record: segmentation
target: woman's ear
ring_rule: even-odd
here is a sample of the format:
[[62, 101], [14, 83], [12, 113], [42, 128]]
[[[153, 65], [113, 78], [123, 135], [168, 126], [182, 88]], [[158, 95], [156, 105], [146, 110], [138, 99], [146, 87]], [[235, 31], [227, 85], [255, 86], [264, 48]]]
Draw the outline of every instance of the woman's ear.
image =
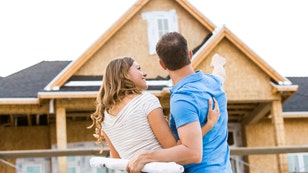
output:
[[161, 60], [159, 60], [159, 63], [161, 67], [165, 70], [167, 69]]

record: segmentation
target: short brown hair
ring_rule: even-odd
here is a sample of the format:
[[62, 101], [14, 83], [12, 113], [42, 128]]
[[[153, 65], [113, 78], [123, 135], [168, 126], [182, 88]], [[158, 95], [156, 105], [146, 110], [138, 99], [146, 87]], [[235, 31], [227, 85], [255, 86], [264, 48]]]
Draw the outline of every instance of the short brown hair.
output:
[[166, 67], [167, 69], [172, 70], [176, 70], [181, 68], [191, 63], [188, 50], [187, 41], [180, 33], [176, 32], [171, 32], [164, 34], [158, 42], [156, 46], [156, 51], [160, 59]]

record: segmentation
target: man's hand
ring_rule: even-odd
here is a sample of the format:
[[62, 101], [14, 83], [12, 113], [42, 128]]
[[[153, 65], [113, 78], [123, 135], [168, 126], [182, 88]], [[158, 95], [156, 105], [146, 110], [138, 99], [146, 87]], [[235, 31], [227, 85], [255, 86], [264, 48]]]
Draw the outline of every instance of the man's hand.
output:
[[213, 67], [213, 71], [212, 74], [217, 75], [220, 79], [224, 84], [226, 77], [226, 73], [224, 68], [225, 62], [226, 64], [226, 59], [217, 54], [215, 54], [212, 58], [212, 60], [210, 66]]
[[133, 158], [129, 160], [129, 161], [126, 168], [127, 173], [141, 173], [141, 171], [143, 168], [145, 164], [149, 163], [149, 161], [147, 161], [146, 156], [146, 155], [150, 153], [152, 151], [141, 151], [137, 152]]
[[223, 67], [225, 65], [226, 61], [226, 59], [218, 54], [215, 54], [212, 58], [212, 60], [210, 66], [212, 67], [216, 67], [220, 66]]

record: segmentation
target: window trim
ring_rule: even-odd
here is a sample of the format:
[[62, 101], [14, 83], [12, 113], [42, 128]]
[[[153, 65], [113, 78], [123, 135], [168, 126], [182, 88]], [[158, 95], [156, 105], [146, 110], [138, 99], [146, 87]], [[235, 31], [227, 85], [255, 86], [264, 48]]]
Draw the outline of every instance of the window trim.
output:
[[176, 12], [176, 10], [168, 10], [166, 11], [159, 11], [143, 12], [142, 15], [142, 19], [146, 20], [147, 21], [148, 39], [148, 44], [149, 54], [152, 55], [156, 54], [156, 49], [155, 51], [156, 44], [160, 38], [158, 26], [158, 20], [161, 19], [167, 19], [168, 21], [168, 31], [165, 31], [165, 33], [168, 32], [178, 32], [178, 18]]

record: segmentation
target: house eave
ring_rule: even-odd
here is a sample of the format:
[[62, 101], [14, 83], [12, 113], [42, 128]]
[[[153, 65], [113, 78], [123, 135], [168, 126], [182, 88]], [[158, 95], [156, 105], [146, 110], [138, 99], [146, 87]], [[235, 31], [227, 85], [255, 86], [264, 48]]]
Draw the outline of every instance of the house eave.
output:
[[0, 105], [10, 105], [14, 104], [19, 105], [34, 104], [39, 104], [39, 99], [35, 98], [0, 98]]

